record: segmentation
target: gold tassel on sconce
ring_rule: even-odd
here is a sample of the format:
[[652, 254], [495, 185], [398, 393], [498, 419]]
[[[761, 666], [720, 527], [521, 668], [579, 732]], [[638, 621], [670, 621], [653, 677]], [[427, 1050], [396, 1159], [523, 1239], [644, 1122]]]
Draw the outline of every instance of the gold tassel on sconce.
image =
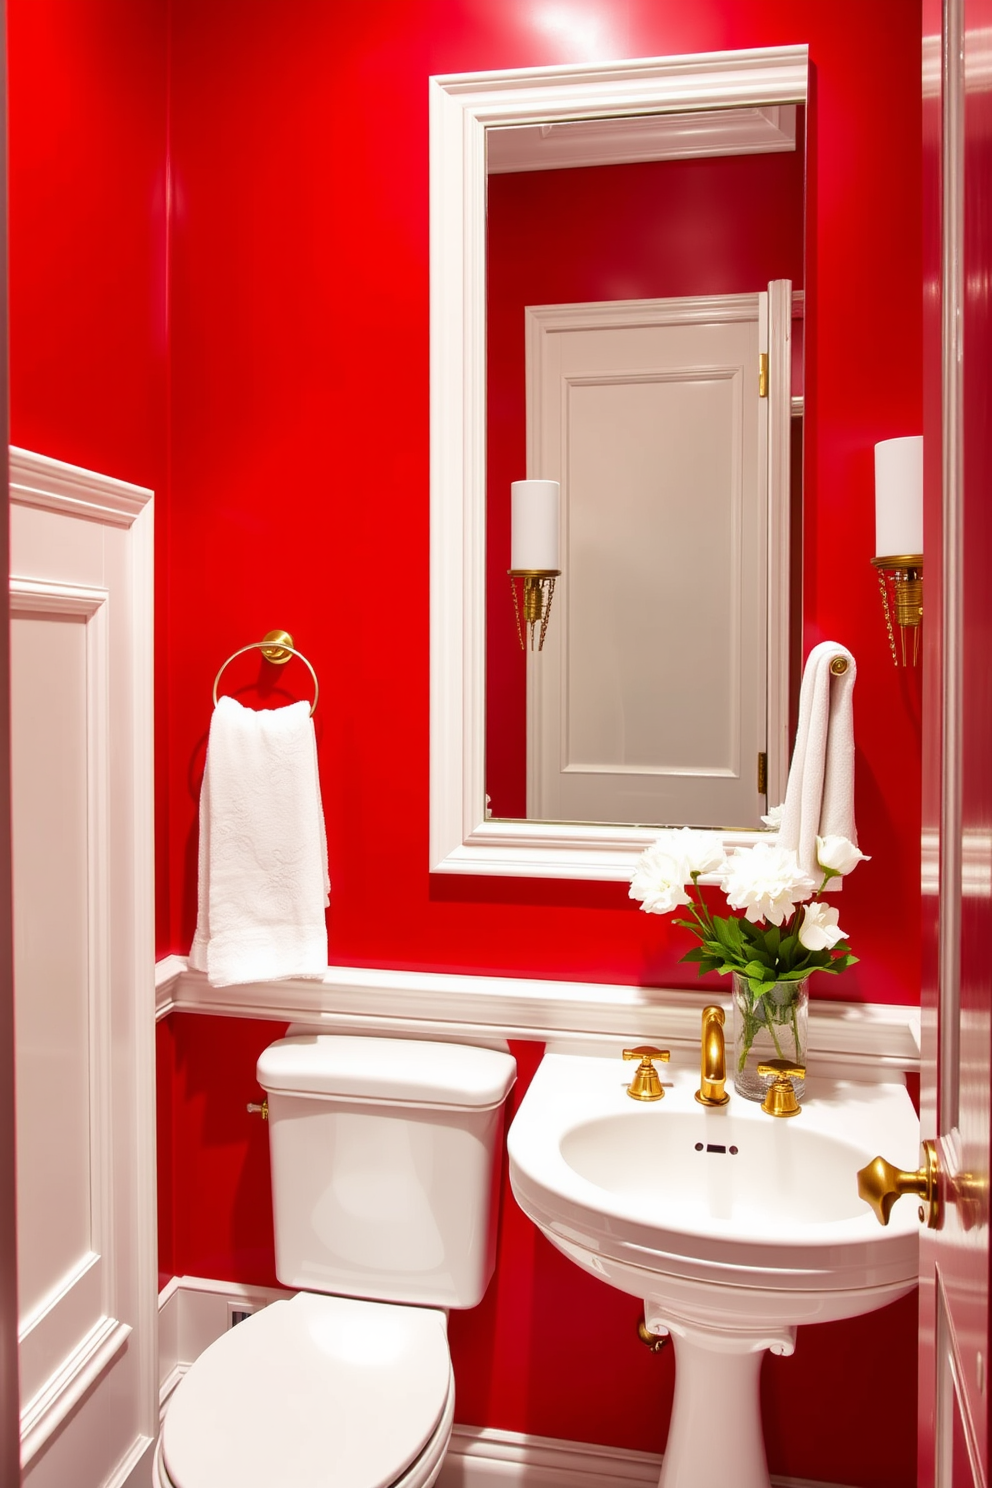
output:
[[876, 552], [895, 556], [876, 556], [871, 560], [877, 571], [891, 653], [895, 666], [918, 665], [920, 650], [920, 634], [923, 611], [923, 436], [909, 436], [886, 440], [875, 445]]
[[[923, 555], [876, 557], [871, 560], [878, 572], [879, 584], [891, 653], [895, 666], [904, 666], [918, 664], [923, 610]], [[899, 635], [899, 649], [896, 643], [896, 628]]]
[[[538, 636], [537, 651], [543, 650], [554, 592], [555, 580], [561, 571], [509, 570], [518, 637], [522, 650], [528, 649], [525, 628], [529, 631], [530, 650], [534, 650], [535, 631]], [[517, 579], [522, 580], [522, 593], [518, 593]]]
[[[556, 577], [560, 576], [559, 559], [560, 487], [556, 480], [528, 479], [511, 483], [511, 567], [508, 571], [511, 583], [518, 636], [522, 650], [526, 651], [528, 631], [531, 650], [543, 650], [551, 609]], [[539, 639], [535, 649], [535, 633]]]

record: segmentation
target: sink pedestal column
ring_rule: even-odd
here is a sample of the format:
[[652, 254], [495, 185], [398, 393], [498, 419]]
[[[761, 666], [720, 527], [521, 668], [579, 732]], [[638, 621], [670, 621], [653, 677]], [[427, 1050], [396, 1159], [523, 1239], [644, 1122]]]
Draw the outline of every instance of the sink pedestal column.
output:
[[795, 1331], [791, 1328], [756, 1329], [750, 1332], [681, 1320], [657, 1303], [645, 1303], [645, 1320], [649, 1331], [673, 1336], [676, 1364], [674, 1403], [659, 1488], [715, 1488], [722, 1483], [729, 1488], [769, 1488], [760, 1413], [759, 1376], [765, 1350], [788, 1356], [794, 1351]]

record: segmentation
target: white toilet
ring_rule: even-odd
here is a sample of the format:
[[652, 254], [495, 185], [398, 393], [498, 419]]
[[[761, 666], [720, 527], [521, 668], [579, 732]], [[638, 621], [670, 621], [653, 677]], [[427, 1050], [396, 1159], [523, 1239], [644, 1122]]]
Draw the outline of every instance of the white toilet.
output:
[[155, 1466], [158, 1488], [429, 1488], [440, 1470], [453, 1422], [454, 1390], [446, 1333], [447, 1308], [470, 1308], [480, 1302], [494, 1267], [503, 1110], [515, 1077], [515, 1063], [508, 1053], [453, 1044], [325, 1035], [287, 1037], [266, 1048], [258, 1062], [258, 1080], [267, 1093], [274, 1207], [276, 1270], [281, 1283], [301, 1291], [258, 1312], [216, 1340], [193, 1364], [171, 1398], [158, 1444]]

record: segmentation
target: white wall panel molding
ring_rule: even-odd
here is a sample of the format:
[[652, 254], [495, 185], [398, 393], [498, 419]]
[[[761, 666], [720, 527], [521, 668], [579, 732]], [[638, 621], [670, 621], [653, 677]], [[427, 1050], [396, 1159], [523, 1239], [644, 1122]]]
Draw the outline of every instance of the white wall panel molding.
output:
[[153, 496], [151, 490], [23, 449], [11, 446], [9, 451], [10, 497], [12, 504], [38, 507], [128, 528]]
[[24, 1481], [31, 1488], [61, 1488], [69, 1481], [114, 1488], [143, 1484], [143, 1464], [157, 1428], [157, 1264], [154, 1081], [152, 668], [153, 504], [149, 490], [21, 450], [11, 450], [11, 568], [15, 954], [20, 1248], [22, 1259], [20, 1331]]
[[188, 964], [186, 958], [175, 955], [170, 955], [155, 962], [156, 1021], [167, 1015], [175, 1006], [175, 992], [181, 975], [187, 970]]
[[99, 1321], [75, 1351], [37, 1395], [23, 1405], [21, 1415], [21, 1467], [26, 1467], [82, 1397], [105, 1373], [124, 1346], [132, 1329], [113, 1318], [104, 1318]]
[[35, 614], [91, 618], [110, 595], [106, 589], [84, 586], [77, 586], [10, 577], [10, 615], [24, 615]]
[[[303, 1023], [332, 1030], [460, 1040], [514, 1038], [548, 1041], [658, 1040], [685, 1058], [698, 1058], [700, 1011], [705, 1002], [721, 1002], [729, 1011], [729, 996], [709, 991], [387, 970], [375, 968], [329, 967], [322, 981], [290, 980], [212, 988], [203, 973], [190, 971], [181, 958], [171, 957], [163, 965], [161, 1012], [182, 1011]], [[911, 1007], [813, 1000], [810, 1004], [810, 1050], [819, 1067], [838, 1073], [848, 1067], [864, 1080], [874, 1072], [913, 1071], [919, 1068], [919, 1010]]]

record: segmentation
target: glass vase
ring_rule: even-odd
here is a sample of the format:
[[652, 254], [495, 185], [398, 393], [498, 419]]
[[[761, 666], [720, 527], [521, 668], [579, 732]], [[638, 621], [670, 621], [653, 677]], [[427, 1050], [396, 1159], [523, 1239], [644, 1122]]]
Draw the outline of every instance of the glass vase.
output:
[[[809, 979], [772, 983], [759, 995], [753, 993], [747, 977], [734, 971], [733, 982], [734, 1085], [737, 1093], [749, 1100], [763, 1101], [770, 1077], [757, 1075], [758, 1065], [773, 1059], [784, 1059], [791, 1065], [806, 1068]], [[805, 1080], [795, 1077], [792, 1082], [799, 1102], [804, 1098]]]

